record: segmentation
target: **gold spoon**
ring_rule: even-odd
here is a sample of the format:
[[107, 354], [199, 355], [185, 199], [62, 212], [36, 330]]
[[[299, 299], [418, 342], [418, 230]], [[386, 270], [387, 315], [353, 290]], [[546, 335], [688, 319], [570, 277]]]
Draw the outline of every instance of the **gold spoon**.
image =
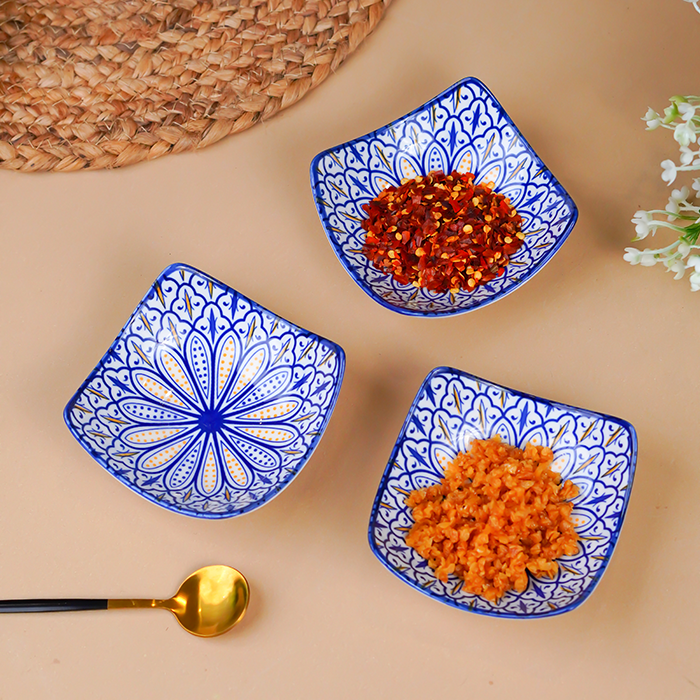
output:
[[172, 598], [165, 600], [131, 599], [40, 599], [0, 601], [0, 613], [13, 612], [56, 612], [63, 611], [150, 608], [159, 608], [171, 611], [185, 630], [200, 637], [213, 637], [225, 633], [241, 620], [245, 613], [249, 600], [249, 586], [244, 576], [234, 568], [222, 565], [212, 565], [198, 570], [186, 579]]

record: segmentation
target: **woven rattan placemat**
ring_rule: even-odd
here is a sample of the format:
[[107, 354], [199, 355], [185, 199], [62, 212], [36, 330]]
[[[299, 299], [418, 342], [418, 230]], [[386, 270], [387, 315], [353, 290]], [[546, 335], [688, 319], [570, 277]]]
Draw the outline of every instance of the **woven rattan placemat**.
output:
[[293, 104], [332, 73], [374, 28], [392, 0], [171, 0], [164, 2], [153, 0], [0, 0], [0, 168], [28, 171], [66, 171], [117, 167], [209, 145], [229, 134], [239, 132]]

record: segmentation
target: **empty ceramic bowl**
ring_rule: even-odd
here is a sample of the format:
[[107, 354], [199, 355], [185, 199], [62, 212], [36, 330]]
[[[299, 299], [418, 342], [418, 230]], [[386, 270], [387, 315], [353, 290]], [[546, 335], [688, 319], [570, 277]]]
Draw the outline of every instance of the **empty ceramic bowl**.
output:
[[[311, 164], [311, 184], [318, 212], [329, 240], [341, 263], [362, 289], [381, 305], [401, 313], [422, 316], [442, 316], [466, 312], [496, 301], [525, 283], [551, 259], [570, 233], [579, 214], [571, 198], [527, 142], [492, 93], [476, 78], [467, 78], [405, 116], [371, 133], [320, 153]], [[392, 277], [374, 268], [362, 252], [365, 235], [360, 222], [367, 217], [362, 207], [389, 185], [399, 185], [402, 179], [423, 175], [435, 170], [475, 173], [477, 183], [491, 183], [495, 191], [508, 197], [523, 219], [525, 243], [512, 257], [503, 275], [471, 292], [435, 293], [396, 282]]]
[[[373, 506], [369, 528], [369, 543], [376, 556], [396, 576], [426, 595], [454, 607], [487, 615], [511, 618], [547, 617], [570, 611], [588, 599], [606, 569], [618, 539], [629, 500], [635, 469], [637, 445], [635, 429], [624, 420], [542, 399], [487, 382], [455, 369], [443, 367], [434, 369], [424, 381], [410, 409], [384, 473]], [[411, 491], [440, 482], [446, 465], [460, 452], [468, 452], [470, 440], [489, 438], [498, 435], [508, 444], [523, 447], [529, 442], [550, 447], [555, 455], [552, 468], [577, 486], [580, 494], [575, 498], [572, 519], [580, 540], [577, 554], [556, 559], [560, 567], [554, 579], [529, 577], [529, 584], [524, 592], [509, 591], [496, 603], [463, 591], [463, 581], [452, 574], [446, 584], [438, 580], [426, 561], [405, 543], [406, 536], [414, 521], [405, 501]]]
[[79, 443], [109, 472], [140, 495], [172, 511], [205, 518], [226, 518], [244, 513], [265, 504], [288, 485], [306, 463], [324, 431], [333, 410], [340, 388], [344, 369], [344, 352], [339, 346], [277, 316], [227, 286], [190, 267], [177, 264], [166, 268], [131, 316], [112, 346], [66, 406], [64, 418]]

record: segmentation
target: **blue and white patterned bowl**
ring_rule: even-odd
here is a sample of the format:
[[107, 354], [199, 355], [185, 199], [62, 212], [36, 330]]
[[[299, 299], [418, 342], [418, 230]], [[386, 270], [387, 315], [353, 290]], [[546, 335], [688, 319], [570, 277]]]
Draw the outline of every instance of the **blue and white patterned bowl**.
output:
[[[314, 157], [310, 171], [312, 188], [318, 212], [330, 242], [341, 263], [362, 289], [380, 304], [400, 313], [422, 316], [442, 316], [467, 312], [500, 299], [526, 282], [552, 258], [574, 227], [578, 214], [575, 204], [523, 137], [503, 108], [487, 88], [476, 78], [466, 78], [411, 113], [369, 134], [325, 151]], [[527, 234], [524, 245], [513, 255], [504, 275], [470, 292], [436, 293], [397, 283], [393, 278], [376, 269], [362, 253], [365, 234], [359, 223], [367, 217], [362, 207], [389, 185], [399, 185], [402, 178], [412, 178], [438, 169], [448, 173], [453, 170], [475, 173], [477, 182], [492, 183], [496, 191], [508, 197], [523, 219], [524, 230]]]
[[[403, 581], [436, 600], [461, 609], [492, 616], [511, 618], [531, 618], [552, 616], [572, 610], [588, 598], [605, 571], [618, 538], [630, 496], [636, 463], [637, 443], [635, 429], [624, 420], [548, 401], [490, 383], [455, 369], [440, 367], [428, 374], [411, 407], [381, 481], [370, 518], [369, 544], [380, 561]], [[528, 587], [522, 594], [510, 590], [497, 604], [463, 591], [461, 579], [451, 576], [445, 584], [437, 579], [425, 560], [406, 544], [405, 537], [414, 520], [404, 500], [411, 491], [440, 482], [445, 466], [460, 452], [468, 451], [470, 440], [488, 438], [498, 434], [508, 444], [524, 447], [527, 442], [550, 446], [554, 453], [553, 468], [580, 489], [571, 515], [580, 538], [578, 554], [559, 558], [560, 569], [555, 579], [530, 578]]]
[[132, 315], [111, 347], [67, 405], [63, 417], [80, 444], [109, 472], [140, 495], [172, 511], [204, 518], [227, 518], [253, 510], [268, 502], [290, 483], [306, 463], [324, 431], [333, 410], [340, 389], [345, 361], [341, 347], [282, 319], [232, 289], [191, 267], [177, 264], [166, 268]]

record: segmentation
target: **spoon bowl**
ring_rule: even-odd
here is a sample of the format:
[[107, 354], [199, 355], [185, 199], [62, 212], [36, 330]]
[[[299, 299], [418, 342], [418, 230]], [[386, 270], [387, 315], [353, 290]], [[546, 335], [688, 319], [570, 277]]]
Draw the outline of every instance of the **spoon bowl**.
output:
[[221, 564], [202, 568], [191, 575], [183, 582], [175, 596], [155, 606], [170, 610], [176, 617], [181, 626], [194, 635], [205, 637], [217, 636], [226, 632], [239, 622], [245, 614], [249, 600], [249, 586], [243, 575], [235, 569]]

